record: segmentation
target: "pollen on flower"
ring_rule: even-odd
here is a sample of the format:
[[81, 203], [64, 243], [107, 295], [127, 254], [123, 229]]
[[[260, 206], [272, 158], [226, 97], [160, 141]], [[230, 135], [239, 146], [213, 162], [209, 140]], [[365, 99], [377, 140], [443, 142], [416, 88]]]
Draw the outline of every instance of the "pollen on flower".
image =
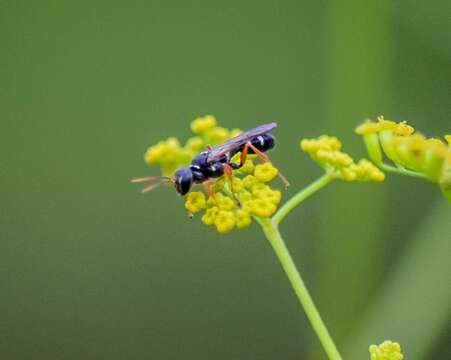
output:
[[369, 347], [370, 357], [371, 360], [402, 360], [404, 357], [401, 350], [399, 343], [390, 341], [385, 341], [379, 345], [372, 345]]

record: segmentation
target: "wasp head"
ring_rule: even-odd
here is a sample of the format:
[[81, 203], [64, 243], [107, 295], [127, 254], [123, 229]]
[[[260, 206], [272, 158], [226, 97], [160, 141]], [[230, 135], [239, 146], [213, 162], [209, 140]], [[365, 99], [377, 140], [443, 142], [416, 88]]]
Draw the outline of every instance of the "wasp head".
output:
[[189, 167], [185, 167], [179, 169], [174, 173], [173, 178], [175, 189], [180, 195], [184, 195], [188, 193], [192, 185], [193, 181], [193, 174], [190, 168]]

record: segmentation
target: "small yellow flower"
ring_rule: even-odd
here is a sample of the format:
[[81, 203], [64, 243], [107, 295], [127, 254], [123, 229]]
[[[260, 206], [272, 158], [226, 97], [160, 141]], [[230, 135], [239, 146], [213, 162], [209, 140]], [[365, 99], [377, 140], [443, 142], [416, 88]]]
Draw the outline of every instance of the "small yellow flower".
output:
[[357, 163], [358, 168], [362, 170], [358, 175], [360, 181], [368, 181], [381, 182], [385, 180], [385, 175], [382, 171], [369, 161], [365, 159], [361, 159], [358, 164]]
[[181, 147], [178, 139], [172, 137], [160, 142], [153, 146], [149, 147], [144, 156], [144, 161], [150, 165], [160, 165], [162, 171], [164, 175], [171, 175], [178, 167], [186, 165], [190, 162], [192, 155], [190, 152]]
[[244, 164], [238, 171], [242, 174], [251, 174], [254, 172], [255, 166], [252, 160], [248, 159], [247, 159]]
[[227, 129], [220, 127], [215, 127], [208, 130], [204, 133], [206, 141], [210, 144], [220, 144], [224, 142], [228, 139], [230, 138], [230, 133]]
[[262, 182], [268, 182], [274, 179], [278, 174], [278, 169], [273, 166], [270, 162], [266, 162], [266, 163], [255, 166], [255, 169], [254, 174], [257, 179]]
[[235, 228], [236, 224], [236, 222], [234, 214], [232, 211], [224, 210], [220, 210], [217, 214], [215, 218], [214, 223], [219, 233], [225, 233], [229, 232]]
[[234, 192], [239, 192], [243, 190], [244, 189], [244, 185], [243, 180], [237, 177], [233, 177], [232, 180], [233, 193]]
[[196, 134], [204, 134], [208, 131], [216, 127], [217, 125], [217, 121], [215, 117], [211, 115], [207, 115], [205, 116], [196, 118], [191, 124], [191, 130]]
[[385, 341], [378, 346], [376, 345], [371, 345], [369, 348], [370, 356], [371, 360], [402, 360], [404, 357], [401, 351], [401, 348], [398, 342]]
[[274, 214], [277, 209], [276, 205], [273, 203], [265, 199], [255, 198], [257, 199], [254, 199], [249, 202], [250, 210], [251, 213], [256, 216], [265, 218], [270, 217]]
[[251, 189], [253, 185], [257, 184], [259, 182], [257, 178], [256, 177], [252, 175], [247, 175], [243, 180], [244, 187], [248, 189]]
[[190, 213], [194, 214], [200, 211], [206, 207], [206, 200], [205, 195], [201, 192], [189, 192], [186, 198], [185, 207]]
[[185, 146], [186, 149], [193, 153], [193, 155], [198, 153], [203, 150], [206, 146], [206, 145], [201, 137], [197, 136], [195, 137], [189, 138]]
[[377, 122], [373, 122], [372, 120], [368, 119], [362, 124], [356, 128], [356, 133], [363, 136], [368, 153], [372, 161], [373, 161], [377, 164], [382, 164], [382, 153], [381, 144], [389, 159], [390, 157], [394, 162], [396, 158], [396, 152], [394, 152], [390, 144], [391, 139], [395, 136], [406, 136], [410, 135], [414, 132], [414, 128], [404, 122], [397, 123], [393, 121], [386, 120], [380, 115]]
[[211, 206], [213, 207], [208, 208], [203, 216], [201, 220], [202, 220], [203, 223], [210, 226], [214, 224], [216, 217], [219, 211], [219, 208], [215, 206]]
[[235, 208], [236, 206], [235, 202], [229, 197], [226, 196], [220, 193], [216, 193], [214, 196], [216, 203], [220, 210], [231, 210]]
[[250, 215], [249, 213], [245, 211], [240, 209], [235, 212], [236, 222], [237, 229], [238, 228], [244, 228], [250, 226], [252, 220]]
[[263, 199], [272, 203], [277, 206], [280, 203], [282, 194], [279, 190], [274, 190], [268, 187], [264, 189], [263, 189], [258, 192], [257, 193], [257, 197], [261, 199]]
[[179, 155], [181, 150], [180, 143], [177, 138], [172, 137], [162, 141], [157, 144], [151, 147], [149, 147], [144, 156], [145, 160], [148, 164], [156, 164], [164, 162], [176, 161]]

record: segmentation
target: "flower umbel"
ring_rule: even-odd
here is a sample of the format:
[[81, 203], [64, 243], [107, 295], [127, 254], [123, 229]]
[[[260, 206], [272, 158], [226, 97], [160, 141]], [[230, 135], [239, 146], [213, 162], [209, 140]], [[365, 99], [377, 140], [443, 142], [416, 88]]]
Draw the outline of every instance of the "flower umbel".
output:
[[[218, 232], [222, 233], [226, 233], [236, 228], [244, 228], [250, 225], [253, 217], [266, 218], [270, 217], [275, 213], [280, 202], [282, 195], [280, 191], [272, 188], [266, 183], [270, 181], [277, 175], [278, 171], [273, 165], [269, 163], [254, 165], [254, 170], [252, 174], [246, 176], [241, 178], [239, 173], [235, 171], [230, 183], [225, 176], [215, 181], [214, 187], [216, 191], [207, 199], [206, 204], [205, 213], [202, 218], [202, 222], [207, 225], [215, 226]], [[193, 195], [187, 197], [186, 207], [191, 204], [190, 199]], [[197, 192], [196, 194], [204, 194]]]
[[361, 159], [357, 164], [347, 153], [341, 152], [341, 142], [335, 137], [323, 135], [318, 138], [312, 139], [303, 139], [300, 144], [301, 149], [308, 154], [322, 167], [329, 173], [336, 178], [348, 181], [369, 181], [380, 182], [385, 179], [384, 173], [369, 161], [365, 159]]
[[401, 351], [401, 348], [399, 344], [400, 343], [388, 341], [385, 341], [379, 345], [372, 345], [369, 347], [370, 357], [371, 360], [402, 360], [404, 357]]
[[[281, 191], [272, 188], [269, 184], [279, 173], [278, 169], [270, 163], [254, 164], [255, 155], [249, 155], [244, 165], [233, 173], [230, 179], [225, 176], [215, 179], [211, 187], [211, 192], [204, 193], [199, 191], [192, 191], [187, 194], [185, 200], [185, 207], [191, 215], [203, 212], [202, 221], [205, 225], [214, 226], [221, 233], [226, 233], [238, 228], [245, 228], [251, 224], [254, 217], [265, 218], [271, 217], [276, 211], [281, 200]], [[195, 135], [187, 140], [183, 147], [177, 138], [171, 137], [158, 143], [147, 150], [144, 157], [146, 162], [151, 165], [159, 165], [162, 173], [166, 175], [172, 175], [176, 169], [189, 164], [196, 155], [206, 149], [207, 145], [214, 145], [219, 144], [241, 133], [238, 129], [229, 130], [219, 126], [215, 117], [211, 115], [195, 118], [191, 125], [191, 129]], [[238, 163], [240, 159], [240, 152], [233, 157], [232, 162]]]
[[[415, 133], [415, 129], [404, 121], [398, 123], [384, 119], [381, 115], [376, 122], [368, 119], [362, 124], [356, 128], [356, 133], [363, 136], [369, 156], [373, 162], [383, 170], [416, 177], [427, 179], [438, 184], [445, 195], [451, 200], [451, 148], [449, 144], [450, 140], [449, 134], [444, 136], [448, 144], [437, 138], [427, 138], [421, 134]], [[389, 165], [383, 162], [383, 154], [393, 162], [395, 166]]]

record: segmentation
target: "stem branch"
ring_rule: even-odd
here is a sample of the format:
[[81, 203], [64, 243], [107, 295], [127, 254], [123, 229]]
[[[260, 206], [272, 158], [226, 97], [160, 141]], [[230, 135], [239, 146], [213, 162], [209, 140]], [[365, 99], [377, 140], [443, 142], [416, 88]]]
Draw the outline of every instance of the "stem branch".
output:
[[417, 178], [426, 179], [428, 178], [424, 175], [424, 174], [409, 170], [404, 168], [396, 167], [383, 163], [379, 163], [378, 166], [383, 170], [401, 175], [409, 176]]
[[332, 174], [326, 173], [318, 179], [305, 188], [300, 191], [285, 203], [277, 212], [273, 217], [274, 226], [278, 226], [288, 213], [296, 207], [306, 199], [325, 186], [331, 182], [334, 178]]
[[[258, 219], [266, 236], [271, 244], [277, 256], [280, 261], [285, 272], [308, 318], [322, 345], [330, 360], [342, 360], [342, 359], [312, 299], [306, 286], [298, 271], [286, 246], [281, 236], [276, 223], [270, 219]], [[292, 208], [298, 204], [293, 204]], [[323, 176], [322, 180], [325, 181]]]

